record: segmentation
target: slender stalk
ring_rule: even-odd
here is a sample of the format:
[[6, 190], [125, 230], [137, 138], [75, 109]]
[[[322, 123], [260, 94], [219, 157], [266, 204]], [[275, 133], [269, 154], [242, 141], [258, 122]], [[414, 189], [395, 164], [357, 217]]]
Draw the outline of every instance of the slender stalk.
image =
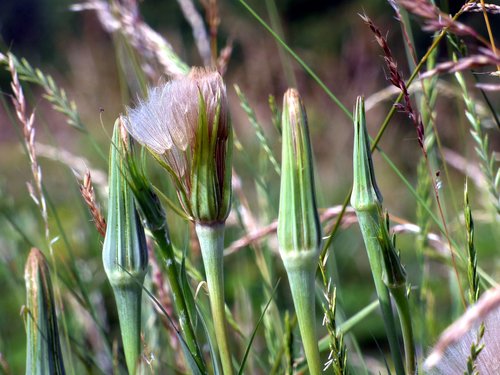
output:
[[405, 374], [404, 368], [401, 356], [400, 347], [392, 308], [391, 304], [389, 291], [383, 280], [382, 252], [380, 250], [379, 242], [377, 238], [379, 231], [378, 215], [374, 215], [372, 211], [356, 210], [356, 214], [358, 219], [359, 225], [362, 232], [376, 291], [380, 306], [391, 353], [397, 374]]
[[318, 375], [322, 373], [318, 344], [315, 329], [316, 325], [315, 304], [315, 273], [317, 266], [318, 252], [315, 250], [290, 253], [282, 256], [287, 273], [291, 290], [300, 331], [309, 370], [311, 375]]
[[164, 266], [168, 278], [174, 302], [175, 301], [174, 305], [178, 315], [180, 327], [184, 334], [184, 338], [189, 349], [199, 368], [204, 370], [205, 368], [200, 349], [198, 345], [192, 324], [192, 317], [190, 316], [182, 289], [180, 285], [180, 281], [175, 258], [171, 242], [164, 229], [163, 228], [152, 231], [153, 236], [159, 247], [161, 254], [165, 258]]
[[[114, 295], [119, 317], [124, 353], [129, 374], [136, 374], [140, 363], [141, 343], [140, 344], [141, 330], [140, 322], [141, 320], [141, 301], [142, 287], [132, 278], [126, 281], [123, 286], [117, 286], [113, 287]], [[135, 283], [131, 285], [130, 281]]]
[[365, 117], [364, 102], [362, 98], [358, 97], [355, 108], [354, 125], [353, 172], [353, 192], [351, 198], [351, 205], [356, 212], [360, 229], [363, 237], [382, 314], [392, 356], [397, 374], [405, 374], [403, 363], [399, 347], [398, 337], [393, 314], [389, 292], [384, 280], [384, 254], [388, 256], [383, 251], [380, 235], [385, 234], [381, 212], [382, 197], [377, 187], [371, 155]]
[[402, 332], [405, 351], [405, 361], [407, 374], [411, 375], [416, 373], [415, 349], [413, 332], [411, 320], [410, 308], [407, 293], [406, 284], [395, 288], [391, 288], [391, 293], [394, 299], [398, 312]]
[[196, 232], [199, 240], [207, 281], [210, 299], [211, 310], [214, 323], [215, 333], [218, 345], [224, 375], [232, 375], [233, 371], [231, 355], [229, 348], [225, 317], [224, 283], [223, 274], [223, 269], [224, 231], [225, 227], [223, 223], [219, 223], [211, 225], [196, 223]]

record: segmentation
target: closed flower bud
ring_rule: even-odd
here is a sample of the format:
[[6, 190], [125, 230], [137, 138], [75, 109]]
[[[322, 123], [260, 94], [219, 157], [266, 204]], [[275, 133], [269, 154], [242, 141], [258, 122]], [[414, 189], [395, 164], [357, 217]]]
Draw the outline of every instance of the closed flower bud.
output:
[[312, 155], [306, 113], [298, 92], [294, 89], [290, 89], [284, 94], [282, 121], [282, 162], [280, 199], [278, 223], [277, 229], [280, 253], [286, 269], [310, 374], [315, 375], [321, 374], [321, 366], [315, 329], [315, 275], [318, 262], [321, 240], [321, 228], [316, 205]]
[[157, 158], [170, 174], [177, 189], [180, 202], [187, 215], [197, 222], [206, 223], [214, 222], [219, 223], [224, 221], [229, 213], [231, 198], [231, 159], [232, 137], [225, 86], [219, 72], [194, 67], [188, 76], [172, 80], [160, 86], [149, 90], [147, 100], [139, 101], [137, 108], [129, 109], [125, 124], [128, 132], [140, 143], [148, 148]]
[[368, 135], [366, 128], [364, 101], [362, 97], [358, 97], [356, 103], [354, 118], [354, 144], [353, 159], [354, 163], [353, 180], [353, 189], [351, 197], [351, 205], [357, 211], [362, 211], [371, 210], [375, 207], [381, 207], [382, 201], [382, 197], [376, 183], [372, 160]]
[[33, 248], [29, 254], [25, 269], [25, 279], [27, 295], [27, 342], [26, 375], [44, 375], [49, 374], [60, 375], [65, 374], [63, 359], [59, 339], [57, 320], [55, 309], [53, 292], [49, 270], [45, 257], [40, 250]]
[[129, 373], [134, 375], [137, 367], [140, 351], [141, 303], [142, 289], [148, 261], [146, 241], [143, 227], [135, 207], [134, 196], [127, 183], [127, 170], [124, 158], [124, 145], [120, 135], [120, 126], [115, 126], [110, 154], [109, 189], [107, 229], [103, 247], [103, 264], [114, 293], [118, 311], [125, 355]]
[[305, 251], [311, 252], [316, 259], [321, 240], [321, 229], [316, 204], [313, 167], [306, 112], [297, 90], [289, 89], [284, 96], [282, 121], [283, 133], [281, 183], [278, 228], [278, 238], [282, 255], [293, 253], [299, 253]]

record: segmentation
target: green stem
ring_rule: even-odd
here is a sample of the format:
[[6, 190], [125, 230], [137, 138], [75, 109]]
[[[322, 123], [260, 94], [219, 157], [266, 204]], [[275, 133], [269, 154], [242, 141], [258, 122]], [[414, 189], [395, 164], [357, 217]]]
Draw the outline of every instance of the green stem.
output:
[[198, 223], [196, 225], [196, 232], [199, 240], [208, 286], [212, 315], [214, 322], [215, 333], [224, 374], [229, 375], [233, 374], [231, 355], [229, 348], [225, 317], [224, 283], [223, 274], [223, 269], [224, 231], [225, 227], [223, 223], [212, 225], [205, 225]]
[[413, 332], [411, 321], [410, 309], [406, 289], [406, 285], [403, 286], [392, 288], [390, 290], [395, 302], [397, 308], [401, 326], [405, 351], [405, 358], [407, 374], [411, 375], [416, 373], [415, 350]]
[[184, 338], [189, 349], [200, 370], [204, 373], [206, 372], [200, 349], [198, 345], [192, 324], [191, 318], [188, 310], [184, 295], [181, 288], [174, 254], [171, 242], [167, 236], [164, 229], [160, 229], [152, 231], [154, 237], [160, 249], [162, 255], [165, 259], [164, 266], [168, 277], [176, 311], [179, 317], [180, 328], [184, 334]]
[[322, 371], [317, 339], [316, 334], [315, 307], [315, 274], [317, 266], [318, 256], [318, 251], [306, 250], [299, 252], [292, 252], [288, 253], [282, 252], [283, 261], [287, 272], [299, 326], [309, 370], [311, 375], [320, 375]]
[[358, 220], [363, 236], [374, 281], [376, 291], [382, 312], [383, 319], [387, 334], [391, 354], [394, 362], [396, 373], [399, 375], [405, 375], [404, 367], [400, 352], [397, 332], [391, 304], [389, 291], [383, 280], [382, 254], [378, 238], [378, 216], [376, 212], [357, 210], [356, 212]]
[[136, 374], [139, 362], [139, 358], [141, 351], [140, 342], [141, 330], [141, 305], [142, 287], [137, 284], [135, 280], [130, 280], [131, 282], [120, 285], [113, 288], [117, 308], [119, 317], [123, 346], [127, 367], [130, 374]]

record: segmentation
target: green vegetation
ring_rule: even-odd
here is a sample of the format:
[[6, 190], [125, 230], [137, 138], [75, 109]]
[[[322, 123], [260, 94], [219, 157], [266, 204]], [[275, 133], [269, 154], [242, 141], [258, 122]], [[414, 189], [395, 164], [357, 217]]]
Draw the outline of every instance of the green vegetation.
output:
[[[399, 0], [388, 2], [346, 1], [325, 5], [302, 2], [187, 0], [167, 2], [86, 0], [72, 6], [67, 20], [86, 22], [81, 40], [59, 34], [80, 46], [61, 43], [59, 61], [47, 62], [21, 54], [13, 38], [0, 51], [2, 98], [0, 149], [0, 374], [284, 374], [350, 374], [481, 373], [490, 360], [496, 312], [500, 310], [497, 245], [500, 241], [500, 173], [498, 165], [500, 62], [494, 38], [500, 6], [472, 0], [458, 6], [447, 1]], [[459, 317], [467, 324], [451, 326], [452, 339], [438, 340], [441, 331]], [[463, 337], [467, 350], [461, 354], [455, 348]], [[60, 74], [54, 67], [63, 59], [67, 64]], [[468, 319], [467, 309], [472, 308], [479, 321]], [[87, 34], [99, 25], [102, 30], [91, 39]]]

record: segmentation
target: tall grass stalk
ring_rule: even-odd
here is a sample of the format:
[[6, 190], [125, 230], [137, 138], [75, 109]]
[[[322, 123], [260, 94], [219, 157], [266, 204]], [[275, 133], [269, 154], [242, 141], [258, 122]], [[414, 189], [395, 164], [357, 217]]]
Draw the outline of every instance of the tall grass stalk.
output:
[[[12, 78], [11, 87], [13, 92], [12, 101], [16, 114], [18, 120], [22, 128], [23, 146], [27, 154], [31, 171], [32, 179], [27, 185], [30, 197], [38, 208], [42, 219], [44, 231], [44, 238], [54, 269], [57, 275], [58, 270], [54, 255], [53, 246], [58, 238], [53, 238], [49, 224], [48, 205], [51, 202], [46, 198], [44, 186], [42, 169], [39, 163], [35, 145], [35, 111], [28, 115], [28, 110], [23, 89], [20, 83], [18, 72], [16, 66], [16, 58], [11, 54], [6, 58], [0, 58], [0, 61], [4, 60], [8, 62], [8, 68]], [[59, 306], [63, 309], [63, 305], [58, 277], [55, 281], [55, 300]], [[61, 320], [63, 324], [63, 332], [66, 343], [69, 347], [69, 337], [64, 314]], [[69, 370], [73, 370], [71, 352], [68, 355]]]

